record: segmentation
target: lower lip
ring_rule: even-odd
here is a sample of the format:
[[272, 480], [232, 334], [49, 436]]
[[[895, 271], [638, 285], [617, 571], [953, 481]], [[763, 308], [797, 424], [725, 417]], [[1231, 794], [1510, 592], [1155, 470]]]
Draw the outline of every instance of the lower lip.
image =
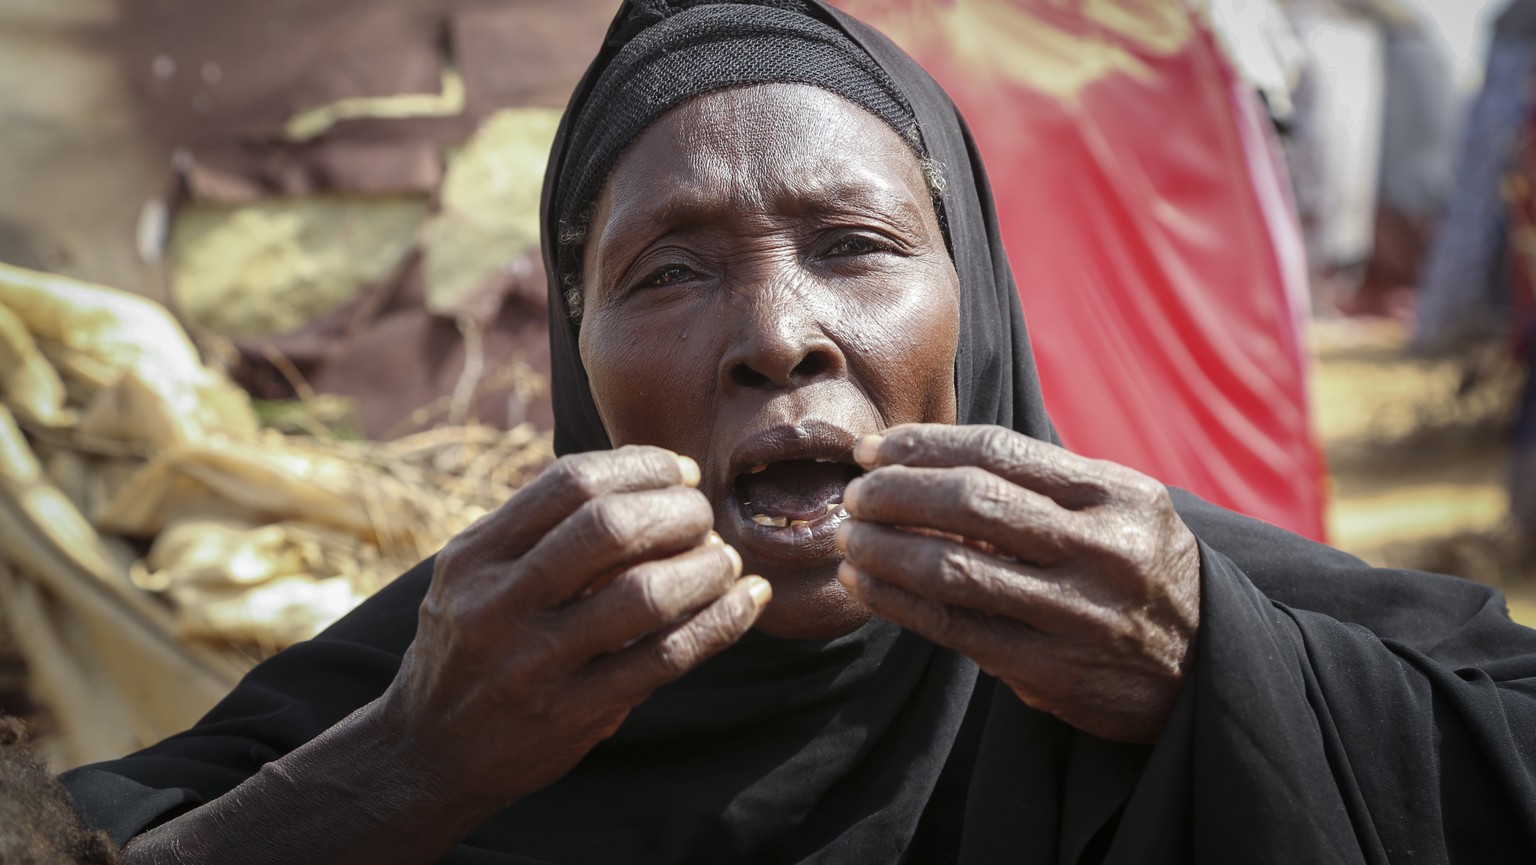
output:
[[769, 558], [790, 558], [794, 559], [817, 558], [835, 547], [835, 535], [838, 526], [849, 518], [846, 511], [841, 507], [803, 525], [765, 526], [753, 521], [740, 503], [733, 500], [728, 506], [737, 524], [735, 533], [745, 551]]

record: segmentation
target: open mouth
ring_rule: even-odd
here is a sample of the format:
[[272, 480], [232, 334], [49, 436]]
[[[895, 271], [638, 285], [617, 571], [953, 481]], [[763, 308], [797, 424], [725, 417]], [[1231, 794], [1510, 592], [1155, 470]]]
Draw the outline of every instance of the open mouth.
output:
[[768, 532], [804, 530], [808, 531], [834, 526], [847, 516], [842, 504], [844, 492], [849, 482], [863, 472], [853, 462], [829, 458], [784, 460], [756, 465], [736, 477], [732, 491], [744, 520], [759, 530]]

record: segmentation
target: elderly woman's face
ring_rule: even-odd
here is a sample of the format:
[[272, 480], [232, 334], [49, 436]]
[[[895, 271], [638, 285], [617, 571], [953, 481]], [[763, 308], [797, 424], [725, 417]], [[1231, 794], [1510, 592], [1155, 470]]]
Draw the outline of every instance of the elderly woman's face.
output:
[[837, 96], [809, 86], [772, 84], [708, 93], [669, 112], [631, 144], [606, 184], [590, 225], [585, 254], [580, 352], [600, 415], [614, 445], [652, 443], [692, 457], [702, 466], [701, 490], [715, 506], [717, 531], [743, 554], [747, 573], [760, 573], [773, 583], [775, 597], [758, 626], [780, 636], [826, 637], [849, 631], [868, 617], [834, 579], [840, 556], [833, 541], [844, 487], [858, 472], [849, 453], [860, 436], [906, 422], [955, 423], [954, 363], [959, 323], [959, 288], [918, 159], [888, 124]]

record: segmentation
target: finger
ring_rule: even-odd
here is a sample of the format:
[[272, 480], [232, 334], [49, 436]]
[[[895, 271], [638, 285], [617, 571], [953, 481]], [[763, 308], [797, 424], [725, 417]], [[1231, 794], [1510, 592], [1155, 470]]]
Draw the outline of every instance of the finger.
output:
[[535, 545], [539, 539], [586, 503], [607, 494], [666, 488], [672, 486], [694, 487], [699, 483], [700, 469], [693, 460], [661, 448], [646, 446], [628, 446], [616, 449], [563, 456], [490, 515], [481, 518], [461, 535], [478, 556], [505, 558], [520, 556]]
[[1038, 632], [1023, 623], [923, 598], [872, 576], [845, 562], [837, 576], [848, 592], [877, 615], [969, 657], [984, 671], [1002, 680], [1028, 704], [1089, 732], [1119, 741], [1154, 741], [1168, 710], [1154, 693], [1111, 665], [1104, 664], [1100, 644], [1063, 640]]
[[1052, 640], [1023, 622], [932, 600], [870, 575], [846, 560], [839, 568], [836, 578], [852, 596], [879, 617], [915, 632], [935, 643], [945, 646], [968, 656], [994, 676], [1004, 672], [1004, 660], [1009, 671], [1015, 670], [1013, 659], [1024, 661], [1048, 648]]
[[1047, 576], [1032, 568], [947, 539], [921, 536], [876, 524], [853, 521], [839, 528], [839, 538], [846, 554], [846, 562], [863, 573], [934, 603], [980, 611], [1017, 620], [1041, 632], [1060, 632], [1076, 621], [1090, 620], [1095, 607], [1081, 595], [1074, 581]]
[[611, 572], [649, 560], [668, 558], [704, 543], [712, 530], [714, 514], [707, 500], [695, 489], [675, 487], [605, 495], [587, 502], [547, 534], [511, 567], [517, 582], [511, 601], [542, 607], [563, 603]]
[[1017, 485], [985, 469], [972, 466], [949, 468], [911, 468], [899, 464], [873, 470], [848, 484], [843, 501], [845, 509], [857, 520], [931, 529], [983, 543], [1004, 554], [1030, 563], [1053, 564], [1063, 561], [1088, 540], [1092, 526], [1086, 514], [1061, 507], [1049, 497]]
[[564, 608], [559, 614], [571, 658], [581, 664], [598, 655], [615, 652], [648, 633], [674, 625], [680, 619], [716, 601], [734, 586], [741, 574], [742, 562], [738, 552], [722, 543], [710, 543], [665, 560], [647, 562], [625, 570], [607, 587]]
[[924, 467], [977, 466], [1022, 487], [1041, 493], [1066, 508], [1077, 510], [1098, 506], [1110, 498], [1105, 477], [1109, 464], [1077, 455], [1064, 449], [1000, 426], [956, 426], [929, 424], [909, 424], [890, 428], [884, 434], [864, 437], [855, 448], [854, 457], [867, 470], [889, 465]]
[[725, 595], [684, 621], [665, 630], [651, 635], [616, 653], [599, 658], [587, 666], [587, 687], [593, 692], [593, 699], [606, 700], [617, 698], [632, 706], [640, 703], [657, 688], [677, 679], [737, 641], [750, 629], [771, 599], [771, 589], [767, 581], [757, 576], [750, 576], [737, 581]]

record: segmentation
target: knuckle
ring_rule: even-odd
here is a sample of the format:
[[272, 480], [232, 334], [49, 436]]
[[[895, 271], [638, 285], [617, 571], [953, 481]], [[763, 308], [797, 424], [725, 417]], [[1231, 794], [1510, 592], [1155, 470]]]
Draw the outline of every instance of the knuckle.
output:
[[756, 619], [759, 609], [753, 601], [746, 597], [737, 596], [731, 599], [727, 608], [729, 617], [728, 630], [733, 637], [745, 633]]
[[866, 556], [869, 551], [871, 537], [875, 530], [869, 524], [856, 520], [850, 520], [839, 527], [839, 531], [842, 535], [846, 556], [856, 561]]
[[714, 513], [705, 496], [695, 489], [673, 487], [633, 494], [627, 498], [635, 506], [633, 515], [629, 519], [633, 524], [632, 529], [637, 532], [647, 528], [667, 535], [682, 534], [694, 534], [701, 537], [713, 527]]
[[450, 607], [452, 594], [434, 590], [428, 592], [418, 608], [418, 634], [432, 635], [442, 632], [451, 632], [454, 615]]
[[922, 453], [921, 441], [917, 436], [915, 428], [904, 426], [887, 430], [879, 449], [880, 458], [876, 463], [882, 467], [902, 463]]
[[858, 477], [856, 506], [852, 513], [867, 518], [877, 518], [890, 512], [888, 506], [893, 497], [887, 494], [893, 484], [899, 484], [904, 474], [912, 471], [909, 467], [898, 465], [883, 466]]
[[939, 553], [935, 566], [935, 574], [942, 586], [956, 588], [968, 584], [972, 579], [972, 563], [970, 555], [962, 548], [950, 548]]
[[433, 585], [452, 579], [452, 575], [460, 569], [465, 548], [467, 542], [464, 535], [460, 534], [451, 539], [435, 556], [433, 564]]
[[974, 437], [974, 444], [981, 453], [990, 457], [1000, 458], [1010, 455], [1014, 449], [1016, 433], [1004, 427], [992, 425], [978, 427]]
[[600, 478], [594, 454], [577, 454], [561, 458], [551, 468], [557, 488], [565, 495], [576, 501], [588, 501], [598, 496], [601, 492]]
[[707, 531], [714, 524], [714, 511], [706, 495], [697, 489], [682, 487], [674, 487], [667, 490], [663, 494], [679, 497], [679, 510], [682, 517], [691, 521], [693, 525]]
[[646, 564], [630, 569], [620, 579], [623, 590], [623, 603], [652, 621], [670, 618], [668, 606], [659, 586], [659, 575], [655, 566], [650, 564]]
[[979, 467], [970, 466], [958, 469], [958, 480], [952, 489], [950, 506], [968, 518], [992, 521], [1004, 515], [1012, 498], [1006, 481], [994, 474]]
[[625, 549], [631, 545], [633, 531], [632, 522], [626, 510], [613, 498], [600, 498], [588, 502], [580, 508], [582, 521], [589, 537], [594, 544], [602, 547]]
[[433, 574], [431, 584], [434, 589], [442, 590], [451, 584], [459, 584], [470, 580], [469, 574], [486, 564], [486, 556], [477, 542], [477, 535], [465, 532], [453, 537], [435, 556], [433, 562]]
[[699, 568], [703, 573], [703, 580], [709, 588], [719, 593], [731, 587], [739, 576], [736, 568], [736, 560], [722, 548], [714, 548], [706, 551], [707, 559], [702, 562]]
[[648, 445], [627, 444], [614, 449], [611, 453], [626, 459], [648, 459], [653, 456], [666, 454], [667, 452], [660, 448]]
[[671, 452], [659, 447], [648, 445], [625, 445], [611, 452], [629, 466], [641, 469], [643, 475], [656, 481], [664, 481], [670, 479], [675, 473], [675, 455]]
[[1112, 476], [1120, 488], [1122, 499], [1132, 507], [1138, 510], [1156, 509], [1167, 496], [1166, 487], [1152, 477], [1123, 466], [1112, 464]]
[[668, 679], [676, 678], [687, 672], [694, 665], [694, 659], [699, 656], [699, 642], [690, 629], [684, 628], [670, 633], [658, 641], [653, 657], [656, 670], [661, 677]]

